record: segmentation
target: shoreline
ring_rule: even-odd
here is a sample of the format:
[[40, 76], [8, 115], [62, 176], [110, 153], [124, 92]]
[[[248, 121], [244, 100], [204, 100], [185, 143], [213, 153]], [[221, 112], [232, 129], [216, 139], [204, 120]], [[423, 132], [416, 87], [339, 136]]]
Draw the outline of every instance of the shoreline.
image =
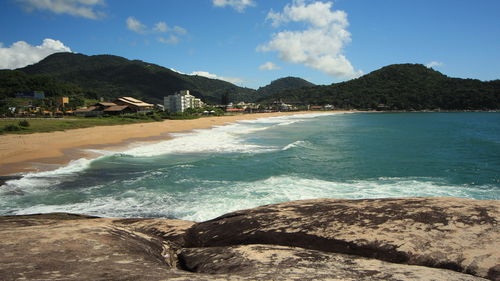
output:
[[353, 111], [298, 111], [294, 112], [261, 113], [226, 116], [217, 116], [188, 120], [166, 120], [158, 122], [108, 126], [101, 126], [44, 133], [36, 133], [25, 135], [10, 135], [0, 136], [0, 177], [18, 175], [24, 173], [52, 170], [81, 158], [98, 158], [100, 154], [89, 151], [94, 149], [123, 150], [135, 143], [144, 142], [164, 141], [172, 138], [171, 133], [176, 133], [190, 131], [197, 129], [209, 129], [215, 126], [221, 126], [244, 120], [254, 120], [260, 118], [275, 117], [291, 115], [327, 113], [344, 113]]

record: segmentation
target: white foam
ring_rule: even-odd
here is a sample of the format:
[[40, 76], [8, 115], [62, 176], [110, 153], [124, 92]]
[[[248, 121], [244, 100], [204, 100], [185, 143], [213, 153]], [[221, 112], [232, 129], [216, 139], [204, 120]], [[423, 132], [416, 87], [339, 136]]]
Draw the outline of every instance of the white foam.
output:
[[50, 186], [63, 182], [69, 177], [77, 173], [89, 168], [93, 160], [91, 160], [84, 158], [72, 161], [67, 165], [51, 171], [35, 172], [24, 174], [22, 178], [8, 181], [3, 185], [1, 187], [2, 192], [21, 191], [24, 193], [28, 192], [29, 193], [38, 191]]
[[295, 176], [275, 176], [267, 179], [251, 182], [207, 181], [192, 179], [185, 179], [190, 184], [197, 187], [185, 192], [171, 193], [151, 190], [145, 187], [139, 187], [111, 196], [97, 197], [84, 202], [62, 205], [40, 205], [13, 211], [17, 214], [56, 212], [70, 212], [81, 213], [112, 217], [165, 217], [199, 221], [208, 220], [229, 212], [242, 209], [251, 208], [262, 205], [294, 200], [325, 198], [341, 198], [350, 199], [395, 197], [448, 196], [470, 198], [475, 197], [491, 199], [500, 199], [497, 193], [491, 191], [495, 188], [485, 186], [475, 187], [446, 185], [424, 178], [385, 178], [369, 180], [342, 182], [328, 181], [316, 179], [306, 179]]
[[235, 152], [244, 153], [257, 153], [267, 151], [272, 148], [246, 143], [240, 138], [226, 129], [219, 128], [215, 128], [211, 130], [200, 130], [189, 134], [179, 135], [173, 139], [153, 144], [139, 146], [122, 152], [122, 154], [136, 157], [149, 157], [167, 154], [198, 153], [231, 153]]
[[267, 147], [245, 143], [243, 135], [249, 134], [270, 129], [274, 126], [285, 126], [323, 116], [333, 115], [339, 113], [313, 113], [309, 114], [304, 114], [261, 118], [254, 120], [243, 120], [236, 123], [222, 126], [217, 126], [211, 129], [194, 130], [187, 133], [175, 133], [171, 135], [176, 138], [153, 144], [137, 146], [133, 148], [123, 152], [123, 154], [136, 157], [151, 157], [166, 154], [199, 153], [258, 153], [272, 151], [276, 147]]
[[312, 144], [310, 142], [304, 141], [300, 141], [300, 140], [289, 144], [282, 148], [283, 151], [290, 150], [288, 149], [299, 147], [308, 147]]

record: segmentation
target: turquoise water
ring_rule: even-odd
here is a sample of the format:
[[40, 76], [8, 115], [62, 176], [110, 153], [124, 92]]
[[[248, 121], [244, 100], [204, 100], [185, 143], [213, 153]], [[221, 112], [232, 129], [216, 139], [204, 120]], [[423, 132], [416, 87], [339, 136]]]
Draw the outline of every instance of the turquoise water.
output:
[[174, 139], [152, 144], [139, 144], [121, 153], [100, 151], [104, 156], [93, 160], [81, 159], [54, 171], [25, 175], [22, 179], [10, 181], [0, 188], [0, 215], [63, 211], [115, 217], [160, 217], [186, 219], [198, 221], [207, 220], [234, 210], [298, 199], [323, 198], [363, 198], [437, 196], [450, 196], [481, 199], [500, 199], [500, 113], [355, 113], [351, 114], [317, 114], [280, 117], [241, 122], [208, 130], [199, 130], [183, 134], [176, 134]]

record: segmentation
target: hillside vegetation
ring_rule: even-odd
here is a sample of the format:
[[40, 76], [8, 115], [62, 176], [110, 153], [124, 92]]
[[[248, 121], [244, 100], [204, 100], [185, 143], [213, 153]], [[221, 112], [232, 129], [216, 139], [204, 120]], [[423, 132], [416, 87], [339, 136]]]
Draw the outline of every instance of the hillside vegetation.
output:
[[303, 79], [296, 77], [286, 77], [282, 78], [272, 81], [268, 86], [261, 87], [257, 90], [259, 99], [264, 99], [270, 97], [275, 94], [276, 94], [285, 90], [305, 88], [316, 86], [314, 84], [307, 81]]
[[82, 54], [66, 53], [57, 53], [48, 57], [36, 64], [28, 66], [19, 70], [27, 74], [44, 74], [65, 82], [74, 84], [88, 91], [95, 92], [99, 97], [112, 98], [123, 96], [130, 96], [158, 103], [163, 102], [163, 97], [183, 89], [188, 89], [196, 96], [209, 103], [220, 103], [221, 95], [228, 94], [235, 100], [250, 99], [255, 92], [253, 89], [243, 88], [221, 80], [211, 79], [205, 77], [180, 74], [167, 68], [137, 60], [129, 60], [122, 57], [107, 55], [86, 56]]
[[317, 105], [331, 104], [338, 108], [352, 109], [421, 110], [433, 109], [454, 110], [481, 110], [500, 109], [500, 80], [486, 82], [470, 79], [450, 78], [437, 71], [418, 64], [406, 64], [390, 65], [353, 80], [324, 86], [317, 86], [301, 78], [289, 77], [278, 79], [257, 90], [240, 87], [225, 81], [203, 77], [182, 74], [167, 68], [137, 60], [129, 60], [122, 57], [107, 55], [88, 56], [74, 53], [58, 53], [49, 56], [38, 63], [16, 70], [0, 70], [0, 100], [4, 106], [7, 99], [14, 97], [14, 93], [20, 91], [44, 91], [47, 97], [67, 96], [81, 104], [83, 99], [95, 100], [101, 97], [110, 100], [120, 96], [131, 96], [152, 103], [163, 103], [163, 97], [183, 89], [188, 89], [196, 96], [210, 104], [239, 101], [269, 103], [279, 100], [286, 102]]
[[387, 66], [356, 79], [327, 86], [320, 86], [286, 90], [266, 98], [264, 101], [269, 101], [281, 99], [286, 102], [298, 102], [308, 104], [331, 104], [339, 108], [373, 109], [378, 108], [397, 110], [417, 110], [432, 109], [455, 110], [484, 110], [500, 108], [500, 80], [485, 82], [479, 80], [469, 79], [450, 78], [437, 71], [418, 64], [399, 64]]

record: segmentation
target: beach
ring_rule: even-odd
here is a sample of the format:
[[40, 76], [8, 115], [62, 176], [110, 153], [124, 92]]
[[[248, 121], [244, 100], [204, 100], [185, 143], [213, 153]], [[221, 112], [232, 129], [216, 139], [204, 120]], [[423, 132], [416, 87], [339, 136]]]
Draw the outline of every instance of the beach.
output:
[[158, 122], [96, 127], [44, 133], [37, 133], [25, 135], [10, 134], [0, 136], [0, 177], [14, 174], [39, 171], [54, 168], [68, 163], [73, 160], [83, 157], [92, 158], [100, 155], [88, 151], [96, 148], [118, 150], [125, 148], [134, 142], [157, 141], [171, 138], [170, 133], [175, 133], [197, 129], [204, 129], [236, 122], [242, 120], [252, 120], [260, 118], [302, 114], [319, 113], [308, 111], [299, 112], [283, 112], [248, 114], [228, 116], [217, 116], [188, 120], [166, 120]]

